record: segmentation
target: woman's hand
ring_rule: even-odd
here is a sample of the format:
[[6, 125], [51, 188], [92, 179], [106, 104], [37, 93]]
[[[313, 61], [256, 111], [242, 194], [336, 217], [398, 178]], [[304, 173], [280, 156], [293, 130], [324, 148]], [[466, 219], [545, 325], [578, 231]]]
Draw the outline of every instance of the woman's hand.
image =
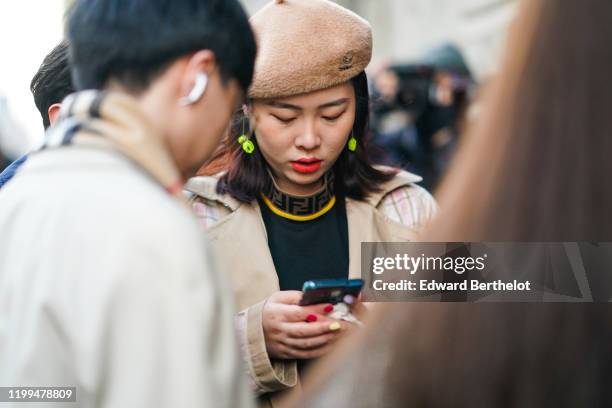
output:
[[281, 291], [271, 295], [264, 306], [262, 318], [267, 350], [270, 357], [284, 359], [311, 359], [323, 356], [330, 350], [334, 342], [349, 328], [349, 323], [329, 318], [325, 315], [332, 311], [333, 306], [329, 304], [322, 304], [307, 306], [298, 306], [299, 301], [302, 297], [302, 292], [296, 291]]

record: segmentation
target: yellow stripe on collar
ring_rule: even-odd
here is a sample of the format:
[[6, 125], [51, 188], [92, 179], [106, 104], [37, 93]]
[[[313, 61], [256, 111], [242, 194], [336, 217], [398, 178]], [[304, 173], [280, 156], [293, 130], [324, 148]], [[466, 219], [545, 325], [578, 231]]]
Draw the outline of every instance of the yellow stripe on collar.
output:
[[261, 194], [262, 199], [268, 208], [275, 214], [281, 217], [295, 221], [309, 221], [313, 220], [322, 216], [328, 212], [332, 209], [336, 201], [335, 195], [330, 200], [322, 209], [315, 213], [307, 215], [300, 216], [288, 213], [278, 208], [263, 194]]

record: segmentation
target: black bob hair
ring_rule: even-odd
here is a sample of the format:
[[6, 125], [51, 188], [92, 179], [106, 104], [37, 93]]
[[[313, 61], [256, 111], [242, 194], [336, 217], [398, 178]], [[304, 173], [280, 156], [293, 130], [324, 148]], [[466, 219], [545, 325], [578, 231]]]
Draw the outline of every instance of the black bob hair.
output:
[[67, 34], [70, 44], [70, 55], [73, 72], [73, 82], [78, 89], [104, 89], [111, 79], [117, 81], [128, 90], [135, 93], [143, 91], [177, 59], [192, 52], [204, 49], [214, 52], [223, 80], [236, 79], [244, 91], [248, 88], [252, 80], [256, 50], [256, 43], [246, 13], [237, 0], [77, 0], [68, 14]]
[[30, 85], [30, 89], [33, 95], [35, 104], [41, 115], [44, 128], [47, 129], [50, 125], [50, 119], [48, 115], [49, 108], [54, 104], [62, 102], [64, 98], [75, 91], [72, 83], [68, 55], [68, 43], [64, 40], [53, 49], [45, 58], [39, 69], [34, 76]]
[[[381, 184], [391, 180], [397, 173], [391, 170], [380, 170], [373, 166], [371, 157], [373, 147], [370, 142], [370, 134], [368, 129], [370, 100], [366, 73], [362, 72], [351, 80], [356, 95], [356, 107], [355, 122], [353, 126], [353, 134], [358, 142], [356, 151], [352, 152], [345, 148], [333, 166], [336, 194], [340, 196], [362, 201], [366, 199], [370, 193], [379, 192]], [[251, 138], [255, 145], [255, 151], [251, 154], [246, 154], [236, 140], [242, 129], [244, 114], [239, 113], [232, 128], [231, 137], [227, 140], [225, 149], [219, 156], [223, 162], [228, 163], [225, 167], [226, 173], [222, 176], [217, 185], [217, 193], [222, 194], [227, 194], [244, 203], [250, 203], [257, 199], [260, 193], [269, 189], [271, 180], [266, 169], [267, 164], [257, 145], [256, 137]]]

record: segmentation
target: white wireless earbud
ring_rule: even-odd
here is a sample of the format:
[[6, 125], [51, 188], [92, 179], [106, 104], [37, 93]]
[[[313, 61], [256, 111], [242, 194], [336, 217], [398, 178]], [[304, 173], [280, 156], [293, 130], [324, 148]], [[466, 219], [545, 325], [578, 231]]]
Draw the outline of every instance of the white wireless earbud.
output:
[[204, 94], [206, 90], [208, 82], [208, 77], [205, 73], [201, 72], [197, 74], [196, 79], [194, 86], [188, 95], [180, 100], [179, 103], [182, 106], [186, 106], [191, 105], [197, 102]]

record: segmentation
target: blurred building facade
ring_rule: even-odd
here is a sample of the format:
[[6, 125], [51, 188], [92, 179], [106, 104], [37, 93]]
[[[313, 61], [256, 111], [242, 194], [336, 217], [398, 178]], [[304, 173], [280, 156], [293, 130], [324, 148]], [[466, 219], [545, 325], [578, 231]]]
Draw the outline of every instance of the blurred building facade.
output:
[[[466, 58], [472, 72], [477, 79], [485, 79], [496, 71], [501, 51], [505, 43], [507, 27], [516, 11], [518, 0], [332, 0], [354, 11], [371, 22], [373, 29], [375, 44], [374, 66], [379, 62], [417, 62], [420, 56], [429, 49], [441, 44], [450, 42], [458, 46]], [[272, 0], [240, 0], [251, 15]], [[67, 8], [74, 0], [64, 0]]]

